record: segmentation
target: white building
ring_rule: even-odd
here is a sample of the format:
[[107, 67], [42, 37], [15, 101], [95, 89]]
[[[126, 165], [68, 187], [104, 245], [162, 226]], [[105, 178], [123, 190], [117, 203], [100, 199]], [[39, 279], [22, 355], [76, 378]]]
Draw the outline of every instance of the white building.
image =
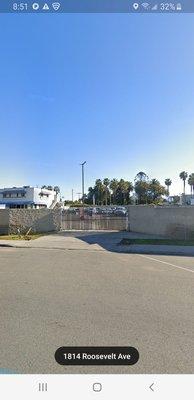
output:
[[43, 189], [36, 187], [25, 186], [21, 187], [17, 187], [7, 188], [0, 189], [0, 208], [53, 208], [56, 204], [58, 200], [58, 196], [54, 190]]
[[[168, 199], [169, 204], [173, 204], [175, 200], [178, 205], [194, 205], [194, 195], [188, 194], [182, 194], [178, 196], [169, 196]], [[179, 199], [177, 202], [177, 198], [179, 198]]]
[[184, 204], [189, 205], [194, 205], [194, 195], [190, 194], [191, 195], [187, 194], [182, 194], [181, 199], [181, 204], [184, 205]]

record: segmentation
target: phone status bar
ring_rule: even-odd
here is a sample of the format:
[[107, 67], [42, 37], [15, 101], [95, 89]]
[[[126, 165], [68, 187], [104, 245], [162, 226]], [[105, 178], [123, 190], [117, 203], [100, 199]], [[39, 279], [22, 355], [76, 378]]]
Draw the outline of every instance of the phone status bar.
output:
[[148, 2], [144, 1], [114, 0], [78, 0], [48, 1], [41, 0], [39, 1], [26, 1], [20, 2], [11, 0], [0, 3], [0, 13], [45, 13], [104, 13], [145, 13], [176, 13], [194, 13], [194, 3], [189, 0], [170, 2], [159, 2], [152, 0]]

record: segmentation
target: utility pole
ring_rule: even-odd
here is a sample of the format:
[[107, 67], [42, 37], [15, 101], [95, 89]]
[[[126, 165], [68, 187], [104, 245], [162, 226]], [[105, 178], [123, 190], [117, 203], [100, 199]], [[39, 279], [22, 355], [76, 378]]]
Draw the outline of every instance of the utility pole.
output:
[[78, 201], [80, 201], [80, 197], [82, 193], [79, 192], [77, 193], [78, 197]]
[[84, 167], [86, 163], [86, 161], [84, 161], [84, 162], [80, 164], [82, 168], [82, 203], [84, 203], [84, 193], [85, 195], [84, 190]]
[[72, 188], [72, 204], [74, 201], [74, 190]]

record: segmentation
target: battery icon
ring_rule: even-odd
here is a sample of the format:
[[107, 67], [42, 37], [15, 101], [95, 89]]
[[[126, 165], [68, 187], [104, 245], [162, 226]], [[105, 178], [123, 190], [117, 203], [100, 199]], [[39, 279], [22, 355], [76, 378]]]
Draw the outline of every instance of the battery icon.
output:
[[181, 3], [178, 3], [176, 9], [178, 10], [176, 11], [181, 11], [182, 10], [182, 6]]

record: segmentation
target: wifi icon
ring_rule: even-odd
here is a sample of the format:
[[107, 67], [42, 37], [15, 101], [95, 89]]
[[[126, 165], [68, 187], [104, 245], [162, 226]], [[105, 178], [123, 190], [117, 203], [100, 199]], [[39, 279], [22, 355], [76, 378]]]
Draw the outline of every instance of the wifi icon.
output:
[[143, 3], [141, 4], [144, 9], [147, 10], [149, 9], [150, 5], [149, 3]]
[[53, 5], [52, 6], [55, 11], [58, 11], [61, 5], [60, 3], [56, 2], [51, 4]]

